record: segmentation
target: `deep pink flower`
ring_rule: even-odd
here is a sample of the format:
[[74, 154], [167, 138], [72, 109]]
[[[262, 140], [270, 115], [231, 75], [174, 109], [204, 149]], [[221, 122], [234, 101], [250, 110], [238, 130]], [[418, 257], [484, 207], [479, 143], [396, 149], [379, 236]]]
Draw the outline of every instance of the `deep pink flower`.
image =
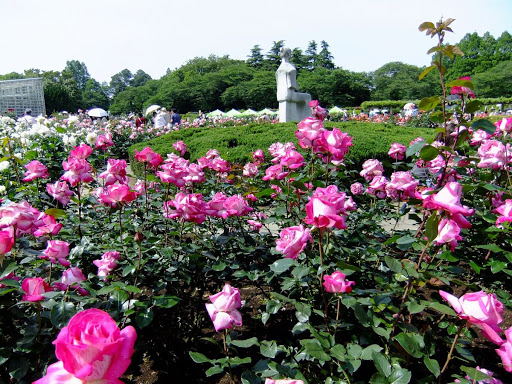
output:
[[227, 198], [223, 203], [224, 208], [226, 212], [227, 212], [229, 216], [242, 216], [246, 215], [254, 209], [248, 206], [247, 200], [245, 200], [240, 194], [234, 195]]
[[107, 206], [114, 207], [132, 202], [137, 196], [136, 192], [132, 191], [128, 185], [120, 184], [113, 184], [115, 185], [110, 185], [104, 189], [101, 189], [98, 194], [98, 200], [103, 204]]
[[286, 154], [287, 151], [296, 149], [293, 143], [292, 142], [288, 142], [284, 144], [280, 142], [276, 142], [276, 143], [271, 144], [268, 149], [272, 157], [272, 158], [271, 162], [275, 164], [280, 162], [282, 157]]
[[506, 200], [505, 200], [504, 204], [500, 206], [495, 211], [501, 215], [500, 218], [499, 216], [496, 222], [496, 226], [502, 228], [502, 223], [507, 222], [512, 222], [512, 199], [508, 199]]
[[104, 135], [99, 135], [96, 140], [95, 149], [99, 148], [103, 150], [107, 150], [105, 149], [114, 145], [114, 144], [112, 140], [112, 136], [109, 132]]
[[126, 170], [127, 166], [126, 160], [108, 159], [107, 167], [106, 171], [103, 172], [98, 175], [99, 178], [105, 178], [105, 186], [108, 186], [118, 182], [121, 184], [127, 184], [129, 180]]
[[55, 265], [56, 262], [68, 268], [71, 264], [66, 258], [69, 254], [69, 243], [59, 240], [49, 240], [47, 243], [47, 247], [43, 253], [39, 258], [48, 260]]
[[0, 229], [11, 227], [16, 229], [15, 237], [19, 237], [19, 235], [27, 233], [31, 234], [35, 229], [34, 224], [41, 214], [38, 210], [31, 206], [26, 200], [20, 203], [12, 203], [9, 205], [0, 207]]
[[473, 145], [480, 145], [491, 137], [491, 135], [487, 132], [481, 129], [478, 130], [473, 132], [472, 137], [471, 135], [471, 140], [470, 144]]
[[233, 325], [238, 326], [242, 326], [242, 318], [240, 313], [237, 309], [241, 307], [241, 302], [239, 290], [226, 283], [222, 291], [209, 297], [211, 302], [211, 303], [205, 304], [207, 310], [217, 332], [224, 329], [230, 329]]
[[361, 183], [357, 182], [352, 184], [351, 183], [350, 189], [352, 194], [355, 195], [360, 195], [364, 193], [364, 187]]
[[407, 148], [403, 145], [399, 143], [396, 142], [391, 145], [389, 152], [388, 150], [388, 155], [392, 158], [396, 160], [400, 160], [404, 159], [406, 152]]
[[440, 211], [444, 211], [462, 228], [470, 228], [471, 224], [463, 216], [469, 216], [474, 214], [474, 210], [462, 205], [460, 201], [462, 193], [462, 186], [457, 182], [448, 182], [438, 193], [429, 195], [424, 200], [422, 205], [426, 208]]
[[145, 147], [140, 153], [136, 149], [135, 151], [135, 156], [134, 154], [135, 159], [139, 161], [139, 162], [148, 163], [153, 167], [155, 168], [159, 166], [159, 165], [163, 163], [163, 159], [161, 155], [155, 152], [149, 147]]
[[338, 190], [336, 186], [332, 185], [325, 188], [317, 188], [306, 205], [306, 212], [307, 216], [304, 221], [308, 224], [320, 228], [330, 228], [332, 227], [340, 229], [346, 228], [344, 216], [346, 214], [345, 209], [345, 204], [346, 194]]
[[462, 237], [460, 235], [460, 228], [458, 224], [453, 220], [446, 218], [442, 218], [438, 225], [438, 235], [433, 241], [438, 244], [442, 244], [446, 243], [451, 245], [452, 252], [458, 244], [458, 241], [462, 241]]
[[85, 144], [80, 144], [80, 145], [76, 147], [72, 150], [70, 152], [70, 157], [78, 158], [81, 159], [85, 159], [91, 155], [93, 151], [93, 150], [89, 145]]
[[298, 124], [298, 128], [295, 132], [295, 136], [297, 137], [299, 145], [300, 146], [305, 149], [312, 148], [316, 140], [322, 135], [325, 130], [323, 127], [322, 121], [311, 117], [307, 117]]
[[504, 369], [508, 372], [512, 372], [512, 327], [511, 327], [505, 331], [506, 340], [502, 342], [501, 347], [495, 351], [500, 357], [502, 361]]
[[55, 282], [54, 285], [57, 290], [65, 291], [69, 289], [76, 290], [80, 295], [85, 296], [90, 295], [84, 288], [80, 287], [80, 283], [86, 279], [82, 272], [80, 268], [76, 267], [73, 267], [63, 271], [61, 279], [59, 282]]
[[25, 176], [23, 179], [24, 182], [29, 182], [34, 180], [38, 178], [48, 178], [49, 174], [48, 170], [46, 166], [40, 162], [36, 160], [32, 160], [29, 164], [24, 165], [28, 172], [25, 172]]
[[[461, 86], [453, 86], [451, 90], [451, 94], [454, 95], [460, 95], [460, 97], [466, 96], [469, 98], [475, 98], [475, 93], [470, 88]], [[463, 76], [465, 77], [461, 77], [457, 80], [466, 80], [471, 81], [471, 77], [469, 76]]]
[[265, 158], [264, 159], [264, 154], [262, 149], [257, 149], [256, 151], [252, 152], [254, 163], [255, 164], [258, 166], [264, 162]]
[[362, 164], [363, 169], [360, 173], [361, 176], [365, 178], [365, 180], [370, 181], [376, 176], [382, 176], [384, 172], [384, 169], [380, 161], [379, 161], [375, 159], [368, 159]]
[[323, 131], [321, 136], [314, 142], [314, 152], [320, 154], [324, 162], [331, 161], [336, 164], [340, 163], [348, 152], [351, 145], [352, 147], [352, 137], [335, 127], [331, 131], [327, 130]]
[[496, 122], [495, 124], [498, 129], [503, 133], [508, 133], [512, 132], [512, 117], [508, 118], [504, 118], [501, 120]]
[[206, 214], [208, 207], [204, 201], [201, 193], [191, 194], [180, 192], [175, 195], [174, 200], [166, 202], [164, 208], [164, 216], [170, 218], [181, 218], [186, 221], [190, 221], [199, 224], [206, 220]]
[[230, 172], [231, 168], [228, 161], [225, 160], [219, 157], [213, 158], [210, 164], [210, 168], [218, 173]]
[[282, 165], [278, 164], [274, 165], [273, 165], [266, 169], [265, 174], [265, 176], [263, 176], [262, 180], [281, 180], [285, 178], [289, 173], [288, 171], [284, 171]]
[[337, 271], [330, 275], [324, 275], [323, 278], [324, 280], [323, 285], [326, 291], [332, 293], [348, 293], [352, 292], [352, 288], [355, 284], [355, 282], [346, 280], [345, 281], [346, 275], [339, 271]]
[[298, 152], [295, 150], [289, 150], [281, 157], [280, 164], [280, 165], [288, 167], [288, 168], [293, 170], [301, 167], [305, 164], [303, 156]]
[[22, 298], [23, 301], [29, 301], [34, 302], [43, 301], [44, 299], [43, 293], [48, 292], [52, 290], [46, 281], [39, 277], [34, 278], [28, 278], [24, 279], [21, 286], [23, 290], [26, 294]]
[[173, 144], [173, 148], [182, 156], [187, 152], [187, 148], [185, 143], [181, 140], [179, 141], [178, 141]]
[[127, 326], [121, 331], [114, 320], [104, 311], [95, 308], [82, 311], [72, 317], [67, 325], [62, 329], [54, 342], [57, 358], [61, 361], [48, 367], [47, 375], [33, 384], [68, 383], [92, 383], [117, 384], [122, 383], [118, 378], [124, 373], [130, 364], [136, 338], [136, 330], [131, 326]]
[[286, 258], [296, 259], [301, 252], [306, 248], [308, 242], [312, 242], [313, 240], [309, 228], [306, 228], [302, 225], [285, 228], [280, 232], [280, 238], [276, 240], [276, 250], [283, 253]]
[[385, 188], [388, 196], [393, 199], [416, 198], [420, 196], [416, 193], [416, 188], [419, 184], [419, 181], [415, 180], [410, 172], [404, 172], [400, 171], [392, 174], [391, 179], [387, 184]]
[[117, 267], [117, 261], [120, 257], [120, 253], [116, 251], [111, 251], [104, 253], [101, 257], [101, 259], [93, 261], [94, 265], [98, 267], [98, 276], [104, 278], [105, 278], [109, 275], [111, 271]]
[[39, 217], [43, 217], [37, 221], [36, 224], [37, 229], [33, 232], [34, 236], [38, 237], [48, 235], [56, 235], [59, 233], [63, 226], [61, 223], [57, 223], [53, 216], [42, 213]]
[[200, 183], [205, 181], [206, 180], [204, 172], [203, 172], [201, 167], [197, 164], [193, 163], [188, 166], [187, 170], [187, 174], [183, 176], [183, 180], [187, 183], [189, 184], [194, 183]]
[[385, 198], [387, 195], [386, 191], [386, 187], [389, 182], [389, 180], [384, 176], [374, 176], [371, 182], [367, 188], [365, 192], [371, 195], [375, 195], [379, 198]]
[[12, 229], [10, 230], [1, 230], [0, 233], [0, 261], [2, 261], [3, 257], [6, 253], [10, 252], [14, 244], [14, 238]]
[[483, 291], [467, 293], [459, 298], [456, 297], [444, 291], [440, 290], [439, 292], [443, 299], [450, 303], [450, 304], [461, 319], [466, 319], [469, 323], [474, 325], [481, 329], [483, 335], [489, 340], [498, 344], [501, 344], [501, 338], [496, 334], [502, 331], [498, 325], [503, 321], [502, 315], [504, 312], [503, 304], [498, 300], [494, 294], [487, 294]]
[[69, 157], [67, 163], [65, 160], [63, 163], [63, 167], [66, 172], [61, 176], [61, 179], [66, 181], [73, 187], [82, 182], [88, 183], [94, 180], [90, 173], [91, 169], [91, 165], [85, 159], [74, 157]]
[[70, 197], [74, 194], [69, 188], [69, 186], [66, 181], [58, 181], [53, 184], [47, 184], [46, 188], [49, 195], [64, 205], [67, 205], [70, 201]]

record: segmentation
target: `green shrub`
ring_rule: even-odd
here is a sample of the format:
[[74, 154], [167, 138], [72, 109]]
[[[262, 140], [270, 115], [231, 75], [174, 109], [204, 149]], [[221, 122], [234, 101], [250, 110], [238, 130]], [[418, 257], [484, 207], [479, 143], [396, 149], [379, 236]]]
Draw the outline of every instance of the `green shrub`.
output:
[[[180, 140], [184, 141], [190, 153], [190, 160], [194, 161], [205, 155], [209, 149], [217, 149], [223, 158], [233, 163], [244, 164], [252, 159], [251, 152], [261, 148], [269, 156], [268, 148], [272, 143], [292, 141], [298, 147], [298, 143], [294, 133], [297, 128], [297, 123], [268, 124], [252, 124], [240, 127], [198, 128], [191, 128], [178, 131], [157, 137], [149, 141], [138, 143], [129, 148], [129, 156], [132, 169], [138, 177], [142, 175], [142, 168], [134, 158], [135, 150], [141, 151], [145, 147], [150, 147], [165, 158], [166, 154], [173, 152], [173, 143]], [[421, 136], [428, 140], [434, 137], [435, 133], [433, 129], [400, 127], [390, 124], [368, 123], [352, 121], [346, 122], [323, 122], [326, 128], [336, 127], [353, 137], [353, 146], [346, 157], [358, 165], [368, 158], [374, 158], [381, 159], [386, 158], [390, 145], [394, 142], [407, 144], [416, 137]]]

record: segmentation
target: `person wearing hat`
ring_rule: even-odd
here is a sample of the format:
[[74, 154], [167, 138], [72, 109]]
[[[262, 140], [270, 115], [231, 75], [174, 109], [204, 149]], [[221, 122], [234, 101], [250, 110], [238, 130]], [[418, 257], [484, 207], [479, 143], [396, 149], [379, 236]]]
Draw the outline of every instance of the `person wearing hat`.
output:
[[29, 128], [31, 128], [33, 124], [34, 124], [37, 122], [35, 118], [30, 114], [32, 113], [31, 109], [26, 109], [23, 117], [22, 117], [17, 121]]

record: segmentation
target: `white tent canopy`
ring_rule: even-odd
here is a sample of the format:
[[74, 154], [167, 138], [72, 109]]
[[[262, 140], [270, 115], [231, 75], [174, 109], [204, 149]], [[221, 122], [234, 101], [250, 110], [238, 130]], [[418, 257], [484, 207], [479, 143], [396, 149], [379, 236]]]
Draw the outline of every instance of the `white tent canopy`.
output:
[[277, 111], [273, 111], [268, 108], [266, 108], [258, 112], [258, 115], [273, 115], [278, 113]]
[[336, 106], [334, 107], [330, 109], [329, 108], [329, 113], [331, 114], [338, 113], [342, 113], [346, 110], [344, 110]]
[[259, 114], [255, 111], [251, 109], [248, 109], [241, 113], [242, 116], [250, 116]]
[[235, 109], [231, 109], [231, 110], [225, 113], [225, 115], [229, 117], [233, 117], [241, 115], [241, 112]]
[[222, 116], [226, 114], [222, 111], [218, 109], [215, 109], [217, 110], [208, 113], [207, 116], [209, 117], [213, 117]]

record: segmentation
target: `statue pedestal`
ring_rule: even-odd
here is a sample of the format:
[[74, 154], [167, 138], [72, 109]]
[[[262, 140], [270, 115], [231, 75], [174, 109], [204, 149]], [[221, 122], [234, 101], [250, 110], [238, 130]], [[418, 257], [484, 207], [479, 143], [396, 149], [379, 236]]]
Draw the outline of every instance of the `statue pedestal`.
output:
[[288, 101], [279, 102], [279, 122], [301, 121], [305, 118], [311, 115], [311, 109], [309, 106], [309, 102], [303, 101], [296, 102]]

